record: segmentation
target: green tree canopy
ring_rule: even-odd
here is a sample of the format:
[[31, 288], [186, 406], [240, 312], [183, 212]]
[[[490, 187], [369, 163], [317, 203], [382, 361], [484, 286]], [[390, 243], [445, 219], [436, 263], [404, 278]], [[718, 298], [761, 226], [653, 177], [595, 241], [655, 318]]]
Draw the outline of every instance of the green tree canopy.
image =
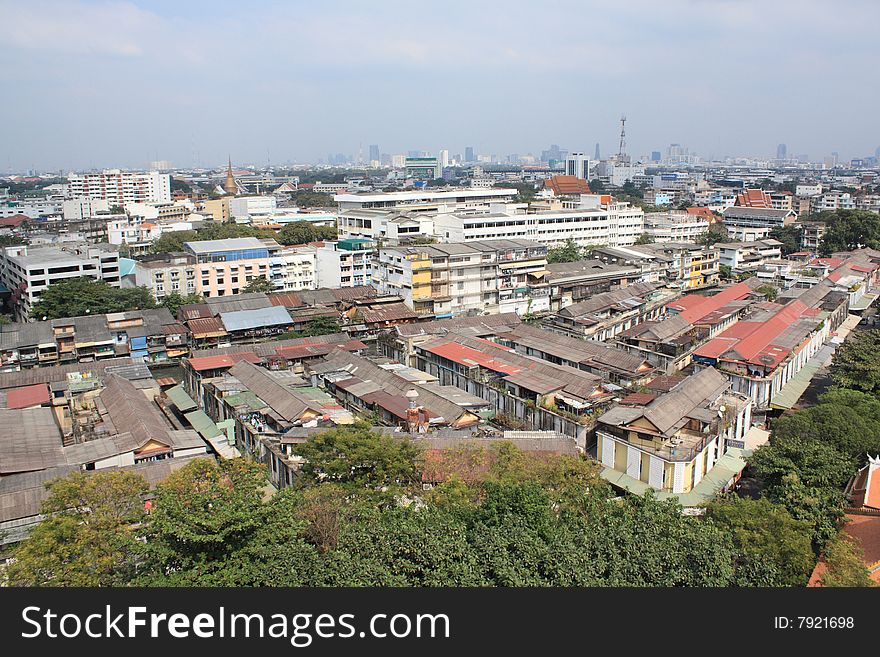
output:
[[409, 436], [399, 437], [371, 430], [364, 422], [351, 425], [340, 426], [320, 433], [305, 443], [294, 448], [295, 453], [304, 458], [306, 462], [302, 467], [302, 475], [313, 483], [325, 481], [360, 489], [376, 490], [383, 487], [408, 485], [418, 480], [420, 473], [420, 450]]
[[824, 553], [825, 570], [820, 579], [821, 585], [827, 587], [876, 587], [865, 564], [862, 548], [852, 539], [842, 532], [829, 542]]
[[770, 230], [769, 237], [782, 242], [781, 250], [783, 255], [788, 255], [795, 252], [800, 251], [803, 237], [803, 229], [799, 226], [789, 226], [777, 227]]
[[38, 302], [34, 306], [30, 315], [38, 320], [44, 317], [51, 319], [88, 315], [96, 315], [108, 313], [148, 309], [157, 307], [150, 291], [147, 287], [124, 288], [116, 288], [103, 281], [99, 281], [86, 277], [80, 277], [63, 280], [53, 284], [43, 291]]
[[276, 291], [275, 285], [264, 276], [258, 276], [260, 277], [255, 277], [244, 286], [241, 290], [242, 293], [263, 293], [268, 294]]
[[42, 513], [47, 517], [35, 527], [28, 539], [17, 545], [6, 573], [9, 583], [16, 586], [120, 586], [129, 583], [134, 574], [140, 548], [133, 527], [144, 519], [144, 496], [150, 487], [140, 475], [129, 472], [86, 473], [78, 472], [52, 482], [49, 496], [42, 506]]
[[[812, 527], [806, 522], [793, 519], [785, 508], [764, 498], [756, 500], [727, 495], [710, 502], [707, 506], [707, 516], [727, 535], [731, 537], [738, 553], [737, 571], [750, 576], [757, 572], [774, 573], [770, 578], [740, 583], [767, 586], [805, 586], [816, 561], [812, 548]], [[772, 569], [766, 569], [767, 564], [772, 565]]]
[[584, 255], [583, 251], [574, 240], [568, 239], [564, 246], [551, 249], [548, 249], [547, 262], [551, 264], [559, 263], [574, 262], [584, 259]]
[[337, 235], [336, 228], [331, 226], [318, 226], [306, 221], [298, 221], [285, 224], [283, 228], [278, 232], [276, 238], [279, 243], [286, 245], [305, 244], [309, 242], [336, 239]]
[[835, 350], [831, 371], [832, 381], [838, 386], [868, 393], [880, 397], [880, 330], [876, 329], [853, 331], [844, 343]]
[[818, 219], [826, 223], [826, 230], [820, 246], [820, 252], [825, 255], [829, 255], [834, 252], [849, 251], [863, 247], [880, 248], [880, 215], [866, 210], [842, 209], [829, 212], [823, 212], [818, 215]]
[[185, 305], [204, 303], [204, 299], [201, 295], [193, 293], [183, 296], [176, 292], [165, 296], [162, 300], [159, 305], [168, 309], [175, 318], [180, 308]]

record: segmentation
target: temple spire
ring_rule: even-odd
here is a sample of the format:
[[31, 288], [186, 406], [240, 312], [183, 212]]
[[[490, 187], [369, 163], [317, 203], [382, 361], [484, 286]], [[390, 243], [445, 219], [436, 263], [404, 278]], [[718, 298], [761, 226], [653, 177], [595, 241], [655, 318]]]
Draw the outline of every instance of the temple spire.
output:
[[231, 159], [231, 155], [229, 159], [227, 172], [225, 181], [223, 187], [224, 191], [229, 195], [236, 195], [238, 191], [238, 187], [234, 177], [232, 168]]

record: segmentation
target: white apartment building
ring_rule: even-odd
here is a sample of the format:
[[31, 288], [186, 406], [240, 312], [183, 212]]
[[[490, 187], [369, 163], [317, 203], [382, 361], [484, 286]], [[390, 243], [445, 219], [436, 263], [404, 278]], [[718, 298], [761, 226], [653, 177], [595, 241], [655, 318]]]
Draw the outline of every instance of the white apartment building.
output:
[[317, 261], [317, 248], [309, 245], [283, 246], [272, 240], [261, 240], [268, 248], [271, 279], [275, 284], [277, 292], [283, 292], [307, 289], [314, 289], [318, 288]]
[[840, 209], [856, 209], [856, 204], [855, 199], [850, 193], [833, 190], [811, 198], [811, 211], [814, 213], [826, 211], [832, 211]]
[[352, 287], [370, 284], [372, 279], [372, 261], [376, 251], [373, 240], [351, 238], [347, 238], [332, 242], [325, 242], [324, 246], [316, 248], [317, 278], [317, 287], [326, 288], [335, 288]]
[[521, 315], [550, 310], [550, 290], [545, 278], [547, 262], [547, 247], [531, 241], [502, 239], [422, 246], [404, 246], [380, 248], [374, 264], [373, 283], [382, 294], [398, 294], [415, 312], [443, 317], [472, 313], [489, 314], [515, 312]]
[[99, 173], [76, 174], [71, 172], [68, 177], [68, 198], [73, 199], [84, 197], [92, 199], [105, 200], [114, 205], [122, 206], [126, 203], [155, 201], [160, 202], [171, 202], [170, 180], [172, 176], [154, 171], [146, 173], [140, 172], [126, 172], [116, 169], [110, 169]]
[[338, 216], [337, 226], [340, 237], [349, 237], [376, 240], [382, 240], [392, 244], [397, 244], [402, 239], [417, 237], [434, 237], [434, 217], [428, 214], [380, 210], [348, 210]]
[[704, 216], [689, 213], [685, 211], [677, 211], [673, 210], [666, 212], [648, 213], [644, 214], [644, 232], [656, 242], [694, 242], [697, 237], [709, 231], [709, 221]]
[[135, 281], [137, 286], [144, 286], [149, 287], [156, 301], [160, 301], [170, 294], [177, 294], [184, 296], [196, 293], [196, 259], [194, 255], [183, 253], [165, 253], [147, 257], [136, 262], [135, 269]]
[[84, 197], [79, 198], [63, 200], [63, 218], [68, 221], [80, 221], [88, 219], [100, 213], [104, 213], [109, 212], [110, 204], [106, 200], [100, 199], [92, 199]]
[[823, 190], [822, 183], [816, 183], [814, 184], [797, 184], [795, 190], [796, 197], [811, 197], [820, 195]]
[[0, 282], [11, 290], [10, 305], [16, 321], [28, 321], [34, 303], [38, 302], [42, 292], [55, 283], [70, 278], [85, 277], [105, 281], [114, 287], [120, 287], [119, 253], [109, 245], [75, 243], [61, 247], [30, 247], [22, 245], [4, 248], [0, 255]]
[[63, 206], [64, 200], [62, 196], [52, 195], [51, 196], [26, 198], [18, 201], [7, 201], [0, 204], [0, 218], [13, 216], [21, 214], [33, 219], [50, 217], [54, 218], [63, 216]]
[[582, 195], [580, 201], [575, 203], [581, 207], [531, 213], [517, 212], [496, 212], [480, 215], [463, 215], [456, 213], [437, 214], [434, 218], [436, 235], [444, 242], [468, 242], [474, 240], [499, 239], [527, 239], [552, 247], [562, 246], [570, 239], [582, 246], [593, 245], [626, 246], [634, 244], [644, 231], [644, 211], [625, 202], [615, 202], [610, 196]]
[[501, 188], [475, 189], [460, 188], [449, 190], [433, 190], [429, 189], [397, 192], [374, 192], [355, 194], [338, 194], [334, 196], [340, 211], [359, 209], [369, 209], [404, 210], [412, 212], [455, 212], [488, 211], [490, 204], [512, 202], [517, 193], [516, 189]]
[[782, 256], [781, 250], [782, 242], [771, 239], [746, 242], [719, 243], [715, 245], [719, 252], [719, 264], [729, 267], [736, 272], [752, 271], [760, 267], [770, 260], [779, 260]]
[[249, 219], [253, 224], [268, 223], [268, 217], [276, 211], [277, 207], [277, 201], [276, 196], [250, 196], [229, 198], [229, 213], [232, 218], [237, 219]]

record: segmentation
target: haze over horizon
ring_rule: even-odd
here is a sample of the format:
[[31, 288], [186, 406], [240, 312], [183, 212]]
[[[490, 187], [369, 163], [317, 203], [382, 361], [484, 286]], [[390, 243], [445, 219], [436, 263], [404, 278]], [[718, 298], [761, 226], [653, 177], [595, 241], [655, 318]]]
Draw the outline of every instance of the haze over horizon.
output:
[[176, 166], [218, 166], [231, 154], [235, 163], [318, 162], [331, 152], [355, 155], [378, 143], [382, 153], [448, 149], [452, 155], [472, 146], [480, 154], [538, 154], [552, 144], [592, 154], [597, 141], [605, 156], [617, 151], [620, 114], [626, 114], [628, 153], [642, 155], [677, 142], [704, 157], [774, 156], [778, 142], [787, 144], [789, 155], [808, 154], [814, 161], [837, 150], [842, 161], [874, 153], [880, 139], [876, 119], [880, 88], [872, 83], [880, 64], [875, 27], [880, 23], [880, 2], [849, 0], [832, 4], [813, 1], [695, 0], [608, 2], [498, 3], [449, 2], [418, 7], [392, 0], [371, 8], [355, 2], [218, 2], [0, 0], [7, 30], [0, 44], [0, 79], [2, 83], [0, 170], [60, 170], [111, 167], [143, 168], [151, 160], [169, 160]]

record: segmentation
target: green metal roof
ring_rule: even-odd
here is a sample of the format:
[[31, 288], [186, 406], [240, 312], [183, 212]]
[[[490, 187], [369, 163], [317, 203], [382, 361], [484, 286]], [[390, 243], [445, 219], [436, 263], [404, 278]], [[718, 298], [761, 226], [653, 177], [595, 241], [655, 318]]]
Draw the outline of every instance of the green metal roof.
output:
[[804, 393], [818, 370], [825, 365], [834, 353], [835, 347], [829, 344], [820, 349], [772, 398], [770, 406], [775, 409], [787, 410], [792, 408]]
[[[752, 450], [729, 448], [725, 454], [717, 461], [713, 467], [691, 491], [677, 494], [663, 491], [655, 491], [656, 498], [666, 499], [675, 498], [683, 507], [696, 507], [713, 499], [731, 479], [743, 471], [747, 464], [746, 459], [751, 455]], [[626, 474], [606, 467], [602, 470], [601, 475], [605, 480], [617, 487], [637, 495], [643, 495], [649, 490], [653, 490], [649, 485]]]
[[867, 308], [877, 299], [878, 295], [874, 294], [866, 293], [854, 304], [851, 304], [849, 308], [850, 310], [855, 311], [865, 310]]
[[199, 407], [194, 400], [189, 396], [182, 386], [178, 384], [170, 388], [166, 392], [167, 397], [182, 413], [186, 413]]
[[183, 415], [193, 428], [205, 439], [212, 439], [223, 433], [203, 410], [196, 410]]
[[224, 398], [231, 406], [236, 407], [242, 405], [247, 405], [253, 410], [259, 410], [264, 408], [268, 405], [260, 399], [256, 394], [249, 390], [243, 392], [227, 396]]

